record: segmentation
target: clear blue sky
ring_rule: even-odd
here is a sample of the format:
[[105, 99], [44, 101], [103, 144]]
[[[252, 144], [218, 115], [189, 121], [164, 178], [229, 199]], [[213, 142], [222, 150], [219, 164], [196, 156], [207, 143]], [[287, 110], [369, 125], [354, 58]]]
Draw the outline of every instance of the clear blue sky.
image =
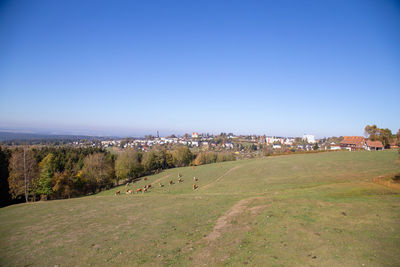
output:
[[346, 135], [362, 135], [365, 124], [374, 124], [397, 132], [400, 124], [400, 2], [383, 0], [371, 1], [161, 1], [39, 1], [11, 1], [1, 0], [0, 5], [0, 128], [48, 130], [55, 132], [132, 135], [139, 135], [160, 130], [160, 134], [192, 132], [225, 132], [296, 136], [308, 133], [319, 136]]

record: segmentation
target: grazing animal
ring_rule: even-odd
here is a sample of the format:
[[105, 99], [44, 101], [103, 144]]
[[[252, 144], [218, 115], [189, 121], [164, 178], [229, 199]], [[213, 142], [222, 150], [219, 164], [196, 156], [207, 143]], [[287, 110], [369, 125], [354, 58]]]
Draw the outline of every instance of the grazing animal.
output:
[[136, 193], [142, 192], [142, 189], [140, 188], [139, 187], [136, 191]]
[[115, 192], [115, 195], [120, 195], [120, 190], [119, 190]]
[[144, 189], [147, 189], [147, 185], [146, 186], [145, 184]]
[[198, 180], [196, 177], [193, 177], [194, 182], [195, 181], [199, 181]]
[[160, 181], [159, 186], [162, 187], [163, 187], [163, 185]]
[[147, 177], [144, 177], [144, 180], [147, 181]]
[[133, 190], [129, 189], [126, 191], [126, 194], [132, 194], [133, 192]]
[[178, 174], [178, 178], [182, 177], [182, 176], [179, 172]]
[[169, 185], [172, 185], [173, 183], [173, 181], [171, 179], [169, 182]]
[[182, 181], [182, 179], [180, 177], [178, 180], [178, 183], [181, 183]]
[[146, 187], [149, 188], [151, 187], [151, 184], [150, 184]]
[[147, 192], [147, 188], [144, 188], [142, 192], [142, 193]]
[[197, 189], [197, 185], [195, 184], [193, 184], [193, 190]]

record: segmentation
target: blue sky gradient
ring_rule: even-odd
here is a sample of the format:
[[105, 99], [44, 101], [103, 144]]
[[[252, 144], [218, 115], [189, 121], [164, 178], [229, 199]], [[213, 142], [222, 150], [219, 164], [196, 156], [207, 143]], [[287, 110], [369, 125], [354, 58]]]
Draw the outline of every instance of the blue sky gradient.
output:
[[397, 132], [400, 126], [400, 1], [138, 1], [0, 1], [0, 128], [73, 133], [112, 135], [139, 135], [156, 132], [181, 134], [194, 131], [214, 133], [225, 132], [294, 136], [310, 133], [320, 137], [336, 135], [362, 135], [365, 124], [374, 124]]

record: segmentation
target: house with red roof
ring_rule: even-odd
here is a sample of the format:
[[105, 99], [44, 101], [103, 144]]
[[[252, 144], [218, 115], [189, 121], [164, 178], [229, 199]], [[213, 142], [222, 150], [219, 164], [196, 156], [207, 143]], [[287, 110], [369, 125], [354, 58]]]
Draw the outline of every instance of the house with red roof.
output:
[[366, 150], [372, 151], [379, 150], [383, 150], [384, 148], [384, 147], [381, 141], [375, 141], [367, 140], [366, 143]]
[[343, 149], [347, 149], [351, 151], [354, 151], [360, 149], [364, 149], [365, 147], [365, 138], [361, 136], [344, 136], [344, 138], [340, 143], [340, 147]]

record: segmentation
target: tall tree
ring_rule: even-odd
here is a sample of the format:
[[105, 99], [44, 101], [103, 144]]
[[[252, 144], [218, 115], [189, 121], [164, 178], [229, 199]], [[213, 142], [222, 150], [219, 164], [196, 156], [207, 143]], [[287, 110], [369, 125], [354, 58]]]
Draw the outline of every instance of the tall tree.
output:
[[158, 161], [155, 152], [151, 151], [146, 153], [145, 154], [142, 162], [145, 172], [149, 172], [153, 170], [155, 170], [159, 167], [158, 165]]
[[367, 125], [364, 129], [365, 134], [369, 139], [373, 141], [378, 140], [379, 130], [379, 129], [375, 124], [373, 125]]
[[52, 193], [52, 188], [51, 186], [52, 178], [55, 172], [54, 159], [54, 155], [50, 152], [39, 164], [40, 176], [39, 174], [38, 184], [36, 192], [41, 195], [41, 198], [43, 198], [47, 199], [49, 195], [53, 194]]
[[128, 149], [124, 151], [117, 157], [117, 158], [115, 162], [115, 169], [117, 181], [117, 185], [118, 184], [120, 180], [126, 179], [130, 181], [131, 180], [140, 176], [143, 174], [143, 167], [141, 163], [142, 154], [134, 151], [133, 149]]
[[33, 151], [29, 149], [25, 148], [22, 150], [18, 150], [13, 152], [10, 160], [10, 175], [8, 180], [11, 194], [13, 198], [18, 198], [25, 195], [25, 201], [28, 202], [29, 194], [34, 192], [35, 178], [37, 178], [37, 166]]
[[89, 187], [93, 194], [98, 189], [107, 188], [112, 184], [112, 180], [114, 177], [114, 170], [111, 158], [106, 157], [103, 153], [96, 153], [91, 155], [90, 155], [85, 158], [84, 165], [82, 169], [82, 175], [86, 178]]
[[183, 146], [185, 147], [180, 147], [176, 149], [173, 151], [174, 165], [178, 167], [188, 166], [191, 163], [193, 156], [191, 152], [187, 146]]
[[10, 151], [7, 149], [3, 149], [0, 145], [0, 207], [2, 207], [10, 203], [11, 197], [9, 193], [9, 186], [8, 181], [9, 173], [8, 169], [10, 156]]
[[54, 184], [52, 188], [53, 191], [57, 198], [70, 198], [72, 195], [74, 191], [74, 186], [73, 177], [71, 173], [63, 172], [65, 173], [55, 173], [52, 180]]
[[388, 147], [393, 139], [393, 136], [391, 130], [387, 128], [386, 129], [382, 128], [379, 128], [375, 125], [367, 125], [364, 130], [365, 130], [365, 133], [368, 138], [369, 139], [373, 141], [378, 140], [382, 142], [385, 147]]
[[385, 147], [386, 149], [389, 145], [390, 146], [391, 141], [393, 140], [393, 136], [391, 130], [387, 128], [385, 129], [381, 128], [379, 132], [380, 136], [380, 139]]

